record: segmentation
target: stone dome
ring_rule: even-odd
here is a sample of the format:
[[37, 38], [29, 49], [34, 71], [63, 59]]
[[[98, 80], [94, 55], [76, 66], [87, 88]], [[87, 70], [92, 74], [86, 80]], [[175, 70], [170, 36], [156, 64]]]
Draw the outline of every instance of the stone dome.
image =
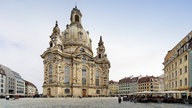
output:
[[73, 9], [71, 13], [71, 24], [66, 26], [66, 28], [62, 33], [63, 43], [65, 47], [68, 46], [82, 46], [86, 48], [92, 52], [92, 45], [91, 40], [89, 36], [89, 32], [84, 30], [81, 24], [81, 20], [82, 14], [81, 15], [80, 10], [76, 9], [78, 8], [77, 7], [73, 8]]
[[73, 45], [77, 46], [78, 45], [82, 45], [90, 49], [92, 49], [91, 46], [91, 39], [89, 37], [89, 33], [84, 30], [83, 28], [79, 28], [78, 25], [79, 24], [74, 24], [70, 26], [68, 24], [66, 29], [63, 33], [63, 40], [64, 46], [69, 46], [67, 45], [73, 46]]

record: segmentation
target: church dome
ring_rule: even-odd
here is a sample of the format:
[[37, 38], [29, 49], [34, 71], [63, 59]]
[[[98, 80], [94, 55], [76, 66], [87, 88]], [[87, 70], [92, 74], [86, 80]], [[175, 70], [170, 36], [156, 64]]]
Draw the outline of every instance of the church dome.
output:
[[86, 48], [91, 51], [92, 49], [90, 36], [89, 38], [89, 32], [84, 30], [81, 24], [81, 20], [82, 14], [81, 15], [80, 10], [76, 9], [78, 8], [77, 7], [73, 8], [73, 9], [71, 13], [71, 24], [66, 26], [66, 28], [62, 34], [63, 42], [64, 46], [82, 46]]

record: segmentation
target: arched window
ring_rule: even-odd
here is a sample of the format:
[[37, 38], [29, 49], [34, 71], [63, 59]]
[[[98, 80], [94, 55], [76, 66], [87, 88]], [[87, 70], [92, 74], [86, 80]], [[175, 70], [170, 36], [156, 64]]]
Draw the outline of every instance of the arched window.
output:
[[49, 83], [53, 82], [52, 81], [52, 65], [50, 63], [49, 68]]
[[82, 69], [82, 85], [86, 85], [86, 68], [84, 66]]
[[69, 66], [65, 66], [64, 70], [64, 74], [65, 78], [64, 76], [64, 82], [65, 84], [69, 84], [70, 78], [70, 67]]
[[79, 16], [77, 15], [75, 15], [75, 21], [78, 22], [79, 22]]
[[99, 86], [99, 71], [96, 71], [96, 77], [95, 75], [96, 80], [95, 78], [96, 83], [95, 81], [96, 86]]

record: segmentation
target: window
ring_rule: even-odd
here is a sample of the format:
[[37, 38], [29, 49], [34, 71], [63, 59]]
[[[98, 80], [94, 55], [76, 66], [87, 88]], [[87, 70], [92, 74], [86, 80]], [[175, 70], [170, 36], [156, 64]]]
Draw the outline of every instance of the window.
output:
[[52, 82], [52, 65], [49, 65], [49, 83]]
[[101, 58], [101, 54], [99, 54], [99, 58]]
[[3, 93], [3, 89], [1, 89], [1, 93]]
[[174, 82], [172, 82], [172, 88], [174, 88]]
[[1, 87], [3, 87], [3, 84], [1, 84]]
[[182, 75], [182, 68], [180, 68], [180, 75]]
[[187, 55], [185, 55], [185, 61], [187, 61]]
[[187, 78], [185, 78], [185, 86], [187, 86]]
[[79, 16], [77, 15], [75, 15], [75, 21], [78, 22], [79, 22]]
[[175, 81], [175, 87], [177, 87], [177, 81]]
[[84, 56], [83, 55], [82, 60], [83, 63], [86, 62], [86, 57]]
[[180, 60], [180, 64], [182, 64], [182, 57]]
[[185, 73], [187, 73], [187, 66], [185, 66]]
[[177, 62], [175, 62], [175, 66], [177, 66]]
[[86, 68], [84, 66], [82, 69], [82, 85], [86, 85]]
[[68, 88], [64, 90], [65, 94], [69, 94], [70, 92], [70, 88], [69, 90]]
[[1, 79], [1, 83], [4, 83], [4, 81], [5, 80]]
[[70, 78], [70, 67], [69, 66], [65, 66], [64, 70], [64, 74], [65, 78], [64, 76], [64, 82], [65, 84], [69, 84]]
[[188, 48], [188, 42], [184, 47], [184, 51], [186, 51]]
[[82, 40], [83, 38], [83, 33], [82, 32], [78, 32], [78, 36], [79, 40]]
[[99, 73], [100, 72], [96, 71], [96, 86], [99, 86]]
[[182, 86], [182, 80], [180, 80], [180, 86]]
[[175, 75], [177, 78], [177, 71], [175, 71]]
[[172, 78], [174, 78], [174, 73], [172, 73]]

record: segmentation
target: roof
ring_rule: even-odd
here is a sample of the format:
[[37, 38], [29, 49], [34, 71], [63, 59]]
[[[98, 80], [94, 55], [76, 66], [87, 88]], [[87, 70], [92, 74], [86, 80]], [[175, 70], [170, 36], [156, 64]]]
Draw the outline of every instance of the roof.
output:
[[146, 77], [141, 77], [138, 82], [138, 83], [142, 83], [151, 82], [151, 78], [154, 78], [154, 76], [144, 76]]
[[131, 79], [131, 77], [126, 77], [124, 78], [119, 80], [119, 83], [130, 83]]
[[130, 82], [133, 83], [138, 81], [139, 77], [133, 77]]
[[30, 85], [35, 87], [36, 89], [36, 86], [32, 83], [28, 81], [24, 80], [25, 81], [25, 85]]
[[4, 69], [3, 70], [0, 66], [0, 74], [7, 76], [6, 75]]
[[[192, 36], [192, 31], [186, 35], [179, 43], [170, 50], [169, 50], [164, 59], [163, 65], [164, 64], [165, 66], [165, 62], [166, 63], [172, 59], [174, 58], [172, 57], [176, 54], [174, 53], [178, 53], [178, 50], [182, 47], [188, 42], [189, 42], [192, 38], [190, 39], [189, 40], [189, 35]], [[188, 47], [190, 47], [188, 48], [192, 47], [191, 42]]]
[[110, 79], [109, 84], [117, 84], [119, 82], [111, 80]]

